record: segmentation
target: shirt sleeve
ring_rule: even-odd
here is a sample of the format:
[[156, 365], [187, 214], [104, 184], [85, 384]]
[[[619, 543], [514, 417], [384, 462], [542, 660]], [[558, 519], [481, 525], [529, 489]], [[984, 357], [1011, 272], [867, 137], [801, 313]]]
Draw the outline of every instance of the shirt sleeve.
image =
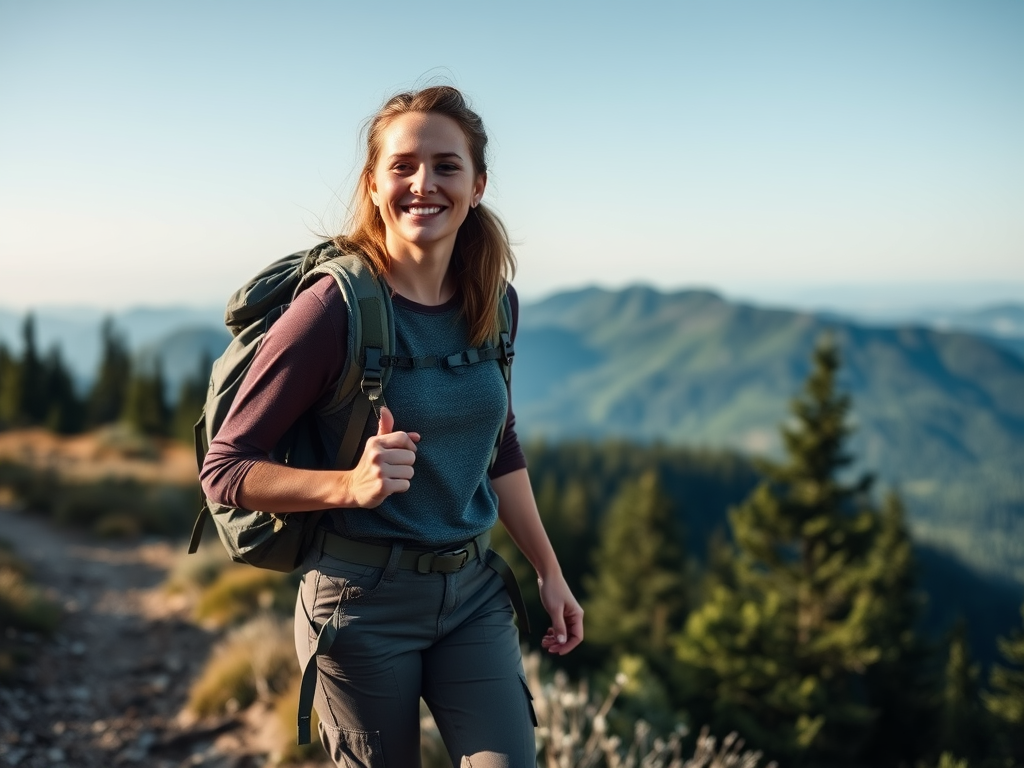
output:
[[199, 477], [204, 491], [213, 501], [229, 506], [238, 506], [238, 496], [243, 480], [255, 464], [269, 460], [269, 455], [288, 429], [305, 413], [333, 393], [333, 389], [340, 377], [347, 355], [348, 335], [348, 313], [343, 297], [333, 277], [326, 275], [299, 295], [265, 335], [221, 428], [211, 443]]
[[[489, 471], [490, 478], [494, 479], [501, 476], [526, 467], [527, 463], [516, 433], [514, 412], [512, 406], [512, 384], [510, 378], [509, 385], [508, 398], [509, 404], [504, 435], [497, 454], [496, 461]], [[510, 284], [507, 288], [512, 319], [510, 338], [514, 343], [517, 334], [519, 310], [519, 303], [517, 293]]]

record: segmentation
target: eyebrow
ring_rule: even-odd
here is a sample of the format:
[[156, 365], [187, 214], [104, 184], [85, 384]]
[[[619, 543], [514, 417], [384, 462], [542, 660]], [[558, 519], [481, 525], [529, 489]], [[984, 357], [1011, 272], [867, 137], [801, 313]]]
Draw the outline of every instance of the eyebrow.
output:
[[[432, 155], [433, 160], [439, 159], [454, 158], [459, 160], [465, 162], [461, 155], [455, 152], [442, 152]], [[413, 152], [404, 153], [400, 152], [388, 156], [387, 160], [391, 161], [399, 159], [415, 157], [417, 153]]]

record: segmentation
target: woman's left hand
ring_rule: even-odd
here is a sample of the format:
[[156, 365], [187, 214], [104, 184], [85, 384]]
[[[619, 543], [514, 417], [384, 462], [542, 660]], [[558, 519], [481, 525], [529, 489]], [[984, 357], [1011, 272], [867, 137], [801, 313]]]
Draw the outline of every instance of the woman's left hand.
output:
[[565, 655], [576, 647], [583, 639], [583, 610], [572, 594], [562, 574], [558, 572], [557, 576], [539, 579], [540, 595], [541, 601], [552, 622], [541, 642], [542, 647], [554, 654]]

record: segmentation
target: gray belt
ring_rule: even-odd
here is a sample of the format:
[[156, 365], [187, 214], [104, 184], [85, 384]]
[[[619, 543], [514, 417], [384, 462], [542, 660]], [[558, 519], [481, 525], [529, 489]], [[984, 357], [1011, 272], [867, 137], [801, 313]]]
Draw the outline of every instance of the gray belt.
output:
[[[454, 549], [440, 552], [417, 550], [403, 550], [398, 560], [398, 569], [413, 570], [423, 574], [432, 573], [452, 573], [460, 571], [466, 564], [488, 550], [490, 535], [489, 531]], [[348, 539], [327, 531], [321, 531], [315, 545], [325, 554], [338, 559], [361, 565], [382, 568], [386, 566], [389, 560], [392, 547], [372, 544]]]

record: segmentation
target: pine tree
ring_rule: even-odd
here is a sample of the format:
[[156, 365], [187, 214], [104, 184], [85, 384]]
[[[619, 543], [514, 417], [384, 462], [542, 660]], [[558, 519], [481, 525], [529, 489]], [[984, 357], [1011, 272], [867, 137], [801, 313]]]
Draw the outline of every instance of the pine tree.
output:
[[949, 635], [948, 655], [944, 675], [944, 686], [941, 694], [938, 726], [935, 741], [935, 751], [939, 753], [949, 753], [972, 764], [978, 759], [989, 757], [992, 750], [992, 730], [981, 700], [980, 677], [980, 666], [972, 659], [966, 635], [966, 623], [962, 620], [955, 624]]
[[[990, 674], [990, 691], [982, 695], [985, 705], [1003, 732], [1005, 751], [1019, 761], [1024, 761], [1024, 631], [1018, 629], [1008, 637], [998, 639], [998, 646], [1002, 657], [1009, 666], [999, 664], [993, 665]], [[1024, 621], [1024, 605], [1021, 606], [1021, 616]]]
[[101, 329], [102, 345], [102, 356], [97, 376], [89, 396], [88, 413], [88, 422], [92, 427], [115, 422], [120, 418], [125, 407], [128, 386], [131, 375], [131, 364], [127, 346], [115, 327], [112, 319], [108, 317], [104, 321]]
[[16, 423], [19, 410], [20, 395], [18, 391], [20, 384], [20, 374], [18, 361], [11, 354], [7, 347], [0, 341], [0, 429], [4, 429], [12, 426]]
[[153, 436], [164, 436], [168, 434], [169, 412], [164, 395], [164, 381], [161, 360], [157, 358], [151, 373], [140, 370], [131, 377], [129, 384], [121, 419], [142, 434]]
[[194, 425], [198, 420], [205, 404], [212, 362], [208, 354], [204, 353], [199, 362], [195, 374], [190, 377], [186, 377], [180, 386], [172, 420], [172, 434], [178, 439], [184, 442], [192, 442], [194, 438]]
[[593, 557], [593, 576], [584, 580], [589, 598], [585, 605], [588, 644], [606, 648], [616, 657], [626, 654], [642, 656], [657, 672], [666, 669], [670, 659], [670, 638], [680, 627], [687, 608], [685, 552], [670, 499], [666, 496], [654, 471], [647, 471], [638, 480], [624, 483], [602, 521], [599, 541]]
[[[762, 463], [763, 480], [746, 501], [729, 515], [737, 552], [733, 585], [726, 579], [712, 589], [711, 599], [691, 615], [677, 645], [678, 658], [690, 667], [697, 710], [703, 709], [719, 728], [735, 728], [754, 744], [795, 765], [802, 762], [844, 765], [856, 760], [873, 718], [861, 692], [863, 673], [880, 659], [877, 583], [870, 555], [879, 520], [869, 501], [870, 475], [845, 482], [842, 475], [852, 460], [845, 448], [851, 431], [848, 422], [850, 398], [837, 390], [838, 349], [826, 338], [814, 350], [812, 372], [791, 408], [793, 419], [781, 428], [786, 461]], [[700, 690], [712, 692], [702, 706]]]
[[64, 364], [59, 347], [54, 346], [43, 365], [43, 388], [46, 417], [45, 424], [49, 429], [62, 434], [72, 434], [81, 430], [84, 423], [84, 405], [76, 393], [71, 375]]
[[870, 763], [876, 765], [897, 762], [908, 766], [930, 751], [929, 728], [936, 715], [934, 701], [937, 685], [931, 671], [933, 651], [916, 630], [926, 600], [918, 590], [916, 582], [916, 565], [902, 501], [896, 493], [890, 493], [884, 500], [879, 520], [878, 531], [869, 559], [873, 571], [875, 620], [875, 638], [881, 654], [878, 663], [868, 668], [864, 679], [868, 702], [877, 714], [866, 753]]
[[590, 568], [591, 552], [597, 542], [596, 529], [591, 523], [591, 509], [593, 503], [588, 494], [586, 486], [579, 477], [570, 477], [565, 486], [564, 491], [558, 494], [556, 505], [545, 521], [546, 528], [551, 523], [549, 530], [555, 550], [558, 554], [563, 575], [575, 595], [584, 595], [584, 579]]

